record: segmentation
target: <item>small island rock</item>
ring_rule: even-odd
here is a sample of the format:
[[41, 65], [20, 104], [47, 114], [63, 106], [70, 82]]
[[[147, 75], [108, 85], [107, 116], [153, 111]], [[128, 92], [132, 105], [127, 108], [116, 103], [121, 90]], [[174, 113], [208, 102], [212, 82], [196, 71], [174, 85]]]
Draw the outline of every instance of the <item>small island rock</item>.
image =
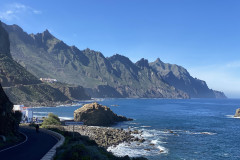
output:
[[85, 125], [96, 126], [106, 126], [111, 125], [117, 122], [126, 121], [128, 121], [133, 120], [123, 116], [119, 116], [111, 111], [109, 107], [101, 105], [95, 102], [96, 103], [86, 104], [82, 107], [74, 111], [74, 121], [80, 121], [84, 122]]
[[236, 117], [240, 117], [240, 109], [239, 107], [236, 111], [235, 115], [233, 116]]

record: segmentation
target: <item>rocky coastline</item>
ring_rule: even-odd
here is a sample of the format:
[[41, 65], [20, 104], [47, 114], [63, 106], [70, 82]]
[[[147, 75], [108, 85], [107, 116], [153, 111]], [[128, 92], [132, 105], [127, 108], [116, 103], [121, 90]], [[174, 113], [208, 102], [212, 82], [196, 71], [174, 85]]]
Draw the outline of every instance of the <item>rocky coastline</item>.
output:
[[[88, 126], [85, 125], [81, 126], [76, 126], [74, 127], [74, 131], [80, 133], [81, 135], [88, 136], [90, 139], [95, 141], [98, 145], [102, 147], [107, 148], [111, 146], [115, 146], [121, 143], [126, 142], [126, 143], [137, 142], [141, 143], [145, 142], [145, 139], [141, 137], [141, 135], [141, 131], [137, 130], [123, 129], [119, 129], [110, 127], [106, 127]], [[69, 125], [71, 126], [64, 126], [64, 130], [67, 131], [72, 132], [73, 128], [73, 126]], [[133, 136], [137, 134], [139, 134], [140, 136]]]

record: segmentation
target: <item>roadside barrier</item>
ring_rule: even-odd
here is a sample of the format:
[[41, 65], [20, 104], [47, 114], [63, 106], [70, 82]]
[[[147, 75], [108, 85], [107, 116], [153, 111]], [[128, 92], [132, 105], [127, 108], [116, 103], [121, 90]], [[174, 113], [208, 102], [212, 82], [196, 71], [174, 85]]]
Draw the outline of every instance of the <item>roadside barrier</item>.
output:
[[52, 160], [56, 153], [56, 149], [62, 145], [63, 145], [63, 144], [65, 140], [64, 136], [63, 136], [60, 134], [56, 132], [50, 130], [44, 129], [40, 129], [40, 131], [48, 134], [58, 139], [58, 143], [53, 146], [44, 156], [41, 160]]

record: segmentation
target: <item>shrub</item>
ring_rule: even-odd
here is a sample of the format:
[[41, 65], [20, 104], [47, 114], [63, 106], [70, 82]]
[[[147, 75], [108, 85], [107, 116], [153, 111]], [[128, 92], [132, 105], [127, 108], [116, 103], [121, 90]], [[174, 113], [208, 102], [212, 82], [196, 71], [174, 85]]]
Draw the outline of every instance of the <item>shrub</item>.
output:
[[53, 114], [54, 113], [49, 113], [47, 118], [45, 118], [42, 124], [42, 127], [45, 128], [50, 125], [61, 125], [60, 118], [59, 120], [58, 116]]

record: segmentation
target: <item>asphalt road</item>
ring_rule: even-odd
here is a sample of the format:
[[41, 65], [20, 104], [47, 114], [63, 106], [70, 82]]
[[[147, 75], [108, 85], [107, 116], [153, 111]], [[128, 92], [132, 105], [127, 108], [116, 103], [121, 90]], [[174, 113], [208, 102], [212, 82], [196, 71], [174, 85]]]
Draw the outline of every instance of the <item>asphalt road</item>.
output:
[[16, 147], [0, 152], [0, 160], [39, 160], [57, 143], [57, 139], [47, 134], [40, 131], [39, 133], [36, 133], [35, 129], [24, 128], [20, 128], [20, 131], [25, 134], [26, 134], [28, 138], [26, 142]]

